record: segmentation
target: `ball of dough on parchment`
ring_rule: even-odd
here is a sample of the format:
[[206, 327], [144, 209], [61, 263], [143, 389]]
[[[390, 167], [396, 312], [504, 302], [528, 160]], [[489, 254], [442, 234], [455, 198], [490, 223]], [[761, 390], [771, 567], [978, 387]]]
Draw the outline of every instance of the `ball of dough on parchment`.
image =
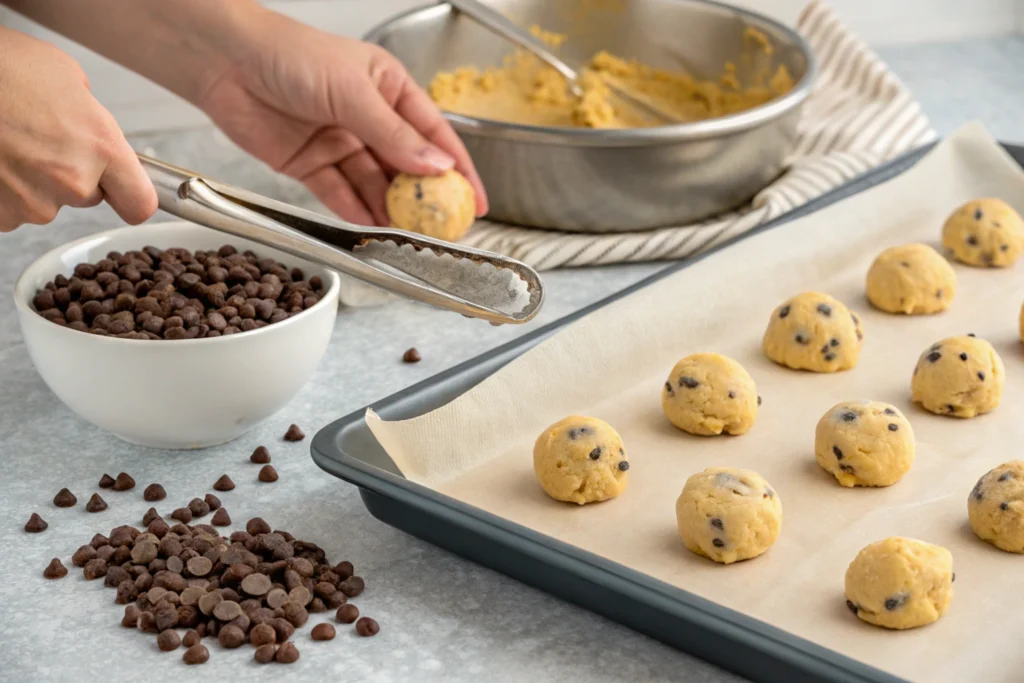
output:
[[926, 625], [939, 619], [948, 608], [953, 596], [952, 584], [954, 579], [951, 553], [945, 548], [909, 538], [891, 537], [864, 547], [849, 566], [845, 576], [845, 595], [848, 608], [863, 621], [890, 629], [906, 629]]
[[971, 418], [995, 409], [1000, 403], [1005, 373], [1003, 362], [989, 342], [970, 335], [943, 339], [922, 353], [913, 372], [912, 383], [912, 400], [933, 413], [964, 418]]
[[627, 486], [629, 465], [621, 438], [611, 426], [596, 418], [581, 416], [569, 416], [550, 426], [540, 435], [535, 443], [533, 455], [535, 474], [543, 490], [553, 499], [582, 505], [617, 497]]
[[842, 486], [889, 486], [900, 480], [912, 466], [915, 455], [915, 439], [910, 423], [894, 405], [876, 401], [841, 402], [833, 407], [818, 421], [815, 434], [815, 455], [820, 466], [834, 476]]
[[872, 264], [866, 277], [866, 296], [873, 305], [884, 312], [910, 315], [929, 314], [940, 312], [948, 308], [954, 298], [956, 287], [955, 271], [946, 259], [929, 246], [922, 244], [909, 244], [885, 249]]
[[711, 353], [698, 353], [682, 359], [675, 365], [662, 389], [662, 405], [664, 413], [675, 426], [691, 434], [709, 436], [725, 433], [735, 435], [745, 434], [755, 422], [760, 401], [754, 381], [749, 374], [738, 362], [722, 355]]
[[1005, 267], [1014, 263], [1024, 250], [1024, 222], [1019, 214], [1008, 204], [1001, 199], [985, 198], [970, 201], [957, 208], [949, 217], [943, 227], [942, 235], [943, 245], [959, 261], [970, 266], [995, 267]]
[[468, 180], [457, 171], [450, 170], [439, 176], [414, 176], [402, 173], [395, 177], [386, 193], [386, 206], [389, 218], [393, 226], [405, 230], [448, 241], [456, 241], [467, 233], [474, 222], [476, 205], [474, 191]]
[[968, 516], [972, 530], [980, 538], [1007, 552], [1024, 553], [1024, 461], [1016, 460], [1002, 464], [980, 478], [968, 497]]
[[842, 303], [830, 296], [815, 292], [804, 292], [785, 302], [774, 310], [763, 339], [763, 349], [766, 356], [776, 363], [793, 369], [829, 373], [853, 368], [857, 364], [863, 340], [863, 334], [859, 317], [853, 313]]
[[778, 495], [758, 473], [749, 470], [722, 467], [706, 469], [689, 477], [676, 503], [676, 514], [679, 533], [686, 547], [693, 552], [725, 565], [759, 556], [769, 549], [779, 537], [782, 521], [782, 504]]

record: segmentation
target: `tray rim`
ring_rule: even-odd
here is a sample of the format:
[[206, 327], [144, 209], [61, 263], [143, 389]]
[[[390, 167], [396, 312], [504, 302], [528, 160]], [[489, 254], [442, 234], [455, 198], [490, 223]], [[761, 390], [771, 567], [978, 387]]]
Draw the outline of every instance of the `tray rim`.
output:
[[[676, 608], [688, 622], [713, 634], [794, 664], [819, 680], [900, 683], [906, 680], [673, 585], [452, 498], [363, 461], [336, 445], [344, 435], [365, 425], [364, 417], [367, 407], [385, 416], [394, 408], [445, 381], [467, 375], [508, 355], [513, 359], [563, 327], [619, 299], [655, 283], [739, 241], [784, 224], [887, 181], [910, 169], [938, 144], [937, 140], [900, 156], [841, 185], [803, 205], [699, 255], [672, 264], [600, 300], [340, 418], [317, 431], [310, 445], [311, 455], [316, 465], [326, 472], [358, 487], [366, 505], [366, 490], [473, 531], [484, 531], [507, 545], [516, 544], [519, 551], [551, 564], [562, 564], [569, 572], [608, 587], [611, 581], [617, 589], [649, 604]], [[999, 143], [1020, 163], [1024, 158], [1024, 146]]]

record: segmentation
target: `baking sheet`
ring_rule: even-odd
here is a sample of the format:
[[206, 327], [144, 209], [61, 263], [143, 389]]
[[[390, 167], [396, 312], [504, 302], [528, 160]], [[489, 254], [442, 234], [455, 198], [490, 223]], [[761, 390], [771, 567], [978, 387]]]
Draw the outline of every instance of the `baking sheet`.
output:
[[[445, 407], [407, 422], [383, 422], [369, 412], [367, 424], [407, 477], [457, 499], [612, 560], [894, 674], [918, 681], [1015, 680], [1021, 663], [1014, 641], [1024, 621], [1024, 595], [1017, 582], [1023, 558], [1003, 553], [975, 539], [966, 524], [966, 496], [979, 475], [1016, 454], [1013, 447], [1024, 435], [1024, 424], [1016, 417], [1024, 396], [1024, 357], [1017, 335], [1017, 317], [1024, 288], [1018, 267], [1000, 271], [957, 267], [959, 290], [951, 310], [934, 317], [897, 318], [871, 310], [863, 297], [863, 277], [873, 257], [886, 246], [913, 241], [937, 242], [942, 220], [957, 204], [978, 196], [1001, 196], [1021, 211], [1024, 200], [1024, 174], [979, 126], [969, 126], [944, 141], [913, 169], [887, 183], [734, 246], [588, 316], [527, 353]], [[863, 544], [897, 533], [944, 545], [953, 552], [957, 579], [951, 611], [935, 625], [907, 632], [889, 632], [858, 622], [845, 608], [842, 590], [845, 567]], [[723, 464], [755, 469], [765, 476], [782, 497], [785, 515], [780, 541], [761, 558], [724, 568], [687, 551], [676, 536], [673, 505], [685, 478], [704, 467]], [[919, 443], [916, 464], [901, 483], [885, 489], [842, 489], [814, 463], [813, 437], [815, 421], [835, 402], [860, 398], [884, 400], [900, 405], [912, 422]], [[606, 419], [621, 432], [631, 456], [631, 485], [619, 499], [580, 508], [550, 501], [532, 478], [531, 451], [534, 438], [547, 424], [574, 412]], [[660, 410], [660, 385], [677, 358], [703, 349], [726, 353], [747, 366], [765, 399], [755, 427], [744, 437], [704, 439], [680, 433], [666, 422]], [[774, 305], [805, 289], [820, 289], [842, 299], [863, 316], [866, 340], [858, 368], [835, 376], [797, 373], [772, 365], [760, 352], [761, 334]], [[969, 421], [933, 416], [909, 405], [909, 378], [919, 352], [942, 337], [968, 332], [990, 339], [1007, 363], [1004, 404], [993, 414]]]

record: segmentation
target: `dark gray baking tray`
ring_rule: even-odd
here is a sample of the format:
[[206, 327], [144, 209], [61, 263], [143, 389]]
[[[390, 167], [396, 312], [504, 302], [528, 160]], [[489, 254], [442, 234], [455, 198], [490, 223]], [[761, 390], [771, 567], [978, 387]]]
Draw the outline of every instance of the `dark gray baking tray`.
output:
[[[318, 432], [310, 445], [314, 462], [327, 472], [357, 486], [369, 512], [378, 519], [415, 536], [602, 615], [663, 642], [756, 681], [790, 683], [808, 681], [893, 683], [904, 680], [630, 569], [405, 480], [364, 423], [362, 409], [332, 423]], [[597, 303], [371, 405], [384, 420], [400, 420], [422, 415], [455, 399], [513, 359], [578, 318], [696, 262], [708, 254], [673, 265]], [[928, 149], [921, 149], [891, 162], [738, 239], [781, 225], [898, 175], [916, 163]], [[1019, 164], [1024, 165], [1024, 147], [1004, 146]], [[708, 253], [730, 246], [729, 242]]]

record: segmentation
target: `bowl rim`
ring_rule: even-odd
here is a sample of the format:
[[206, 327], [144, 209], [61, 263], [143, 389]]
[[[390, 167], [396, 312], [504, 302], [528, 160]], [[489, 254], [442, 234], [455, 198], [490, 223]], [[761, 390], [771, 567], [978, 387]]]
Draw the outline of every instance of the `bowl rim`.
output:
[[[699, 140], [735, 134], [764, 125], [797, 109], [810, 95], [817, 79], [819, 67], [809, 43], [799, 32], [783, 23], [761, 13], [714, 0], [673, 0], [682, 4], [703, 5], [718, 11], [726, 11], [755, 24], [761, 24], [786, 37], [803, 55], [807, 63], [806, 71], [788, 93], [753, 108], [727, 115], [699, 121], [641, 128], [603, 129], [536, 126], [480, 118], [442, 111], [443, 115], [457, 131], [520, 141], [581, 147], [606, 147], [641, 146]], [[379, 45], [382, 34], [397, 24], [415, 15], [449, 14], [457, 11], [445, 2], [415, 6], [377, 24], [362, 37], [364, 41]]]
[[[135, 226], [123, 226], [93, 233], [54, 247], [35, 259], [23, 269], [15, 282], [13, 294], [16, 309], [21, 313], [39, 318], [61, 333], [83, 335], [99, 343], [149, 343], [156, 340], [129, 339], [88, 333], [53, 324], [41, 316], [30, 303], [35, 294], [27, 282], [29, 274], [40, 266], [42, 261], [65, 253], [92, 241], [98, 244], [129, 232], [137, 234], [143, 240], [147, 230], [155, 228], [184, 228], [216, 231], [189, 221], [171, 220], [150, 222]], [[282, 321], [249, 331], [209, 338], [172, 340], [172, 348], [183, 348], [187, 345], [229, 343], [235, 338], [252, 338], [258, 334], [266, 334], [273, 328], [282, 329], [282, 327], [315, 314], [324, 306], [333, 305], [336, 316], [338, 294], [340, 290], [340, 276], [334, 271], [320, 266], [329, 277], [331, 282], [326, 294], [313, 306], [293, 315]], [[276, 253], [284, 253], [270, 247], [260, 247]], [[163, 348], [164, 344], [155, 344], [153, 348]], [[226, 240], [231, 236], [225, 235]]]

